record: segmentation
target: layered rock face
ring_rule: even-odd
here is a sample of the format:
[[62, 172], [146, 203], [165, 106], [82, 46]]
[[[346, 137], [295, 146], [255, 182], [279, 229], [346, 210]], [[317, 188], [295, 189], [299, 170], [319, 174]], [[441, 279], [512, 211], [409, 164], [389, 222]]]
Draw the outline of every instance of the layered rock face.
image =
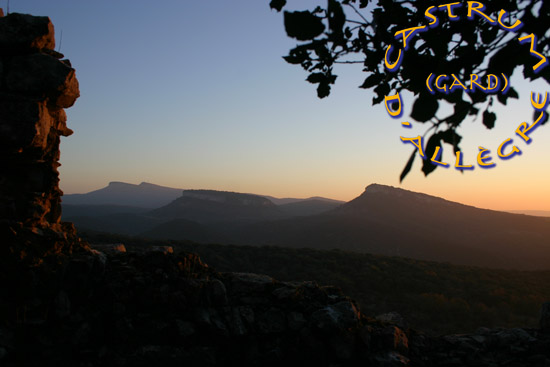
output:
[[9, 240], [2, 244], [0, 251], [2, 258], [10, 257], [29, 262], [40, 262], [45, 255], [63, 252], [69, 253], [74, 246], [80, 246], [73, 227], [60, 222], [61, 213], [60, 200], [62, 193], [58, 186], [59, 178], [58, 169], [60, 136], [69, 136], [72, 132], [66, 125], [67, 118], [64, 109], [72, 106], [79, 95], [79, 88], [74, 69], [68, 60], [62, 60], [63, 55], [55, 51], [54, 28], [49, 18], [14, 13], [0, 18], [0, 166], [0, 230], [2, 237]]

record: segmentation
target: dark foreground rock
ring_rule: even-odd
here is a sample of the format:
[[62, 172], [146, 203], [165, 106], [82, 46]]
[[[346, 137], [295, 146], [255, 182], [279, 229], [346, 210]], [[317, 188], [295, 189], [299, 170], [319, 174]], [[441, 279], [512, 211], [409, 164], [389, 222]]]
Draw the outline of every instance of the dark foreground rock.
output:
[[[398, 315], [370, 318], [362, 314], [355, 303], [334, 287], [321, 287], [312, 282], [281, 282], [264, 275], [237, 273], [218, 273], [201, 262], [197, 255], [173, 252], [171, 248], [161, 247], [136, 252], [128, 251], [119, 246], [72, 255], [55, 264], [47, 263], [29, 268], [17, 283], [16, 298], [0, 298], [0, 307], [3, 317], [0, 329], [0, 366], [72, 365], [77, 366], [177, 366], [181, 365], [222, 366], [435, 366], [550, 366], [550, 333], [537, 329], [479, 329], [475, 334], [430, 337], [404, 327]], [[392, 323], [397, 319], [400, 327]]]
[[408, 365], [408, 335], [399, 328], [365, 318], [352, 300], [333, 287], [320, 287], [312, 282], [290, 283], [280, 282], [264, 275], [233, 273], [217, 273], [201, 262], [197, 256], [190, 254], [175, 254], [162, 248], [139, 253], [117, 250], [74, 255], [55, 267], [42, 270], [41, 266], [30, 269], [25, 281], [18, 285], [24, 288], [17, 303], [2, 299], [1, 304], [8, 317], [0, 333], [0, 364], [4, 366], [39, 366], [45, 364], [98, 366], [107, 365], [131, 366], [209, 365], [276, 366], [281, 365]]

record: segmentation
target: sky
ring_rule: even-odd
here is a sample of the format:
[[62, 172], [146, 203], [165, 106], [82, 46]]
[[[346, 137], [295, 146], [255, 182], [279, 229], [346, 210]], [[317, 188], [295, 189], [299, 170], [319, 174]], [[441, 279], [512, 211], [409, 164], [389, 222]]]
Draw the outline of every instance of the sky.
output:
[[[520, 142], [514, 132], [519, 123], [532, 121], [533, 110], [530, 104], [530, 91], [542, 93], [550, 89], [545, 83], [526, 83], [515, 75], [510, 83], [520, 91], [520, 97], [498, 111], [497, 127], [489, 132], [479, 121], [464, 121], [460, 131], [465, 136], [461, 145], [466, 163], [474, 164], [481, 145], [492, 151], [496, 167], [461, 173], [453, 168], [439, 169], [426, 178], [421, 171], [419, 158], [402, 184], [399, 176], [413, 149], [412, 145], [402, 144], [400, 137], [413, 137], [424, 133], [426, 127], [419, 124], [405, 130], [400, 123], [408, 118], [412, 96], [403, 94], [404, 111], [403, 120], [391, 119], [381, 104], [372, 106], [372, 92], [357, 88], [366, 76], [357, 65], [344, 65], [335, 71], [339, 75], [330, 97], [321, 100], [316, 97], [315, 87], [304, 80], [308, 75], [298, 66], [287, 64], [282, 58], [296, 43], [285, 34], [282, 15], [270, 9], [268, 0], [140, 1], [11, 0], [9, 11], [50, 16], [56, 31], [56, 48], [70, 60], [79, 80], [81, 96], [67, 112], [69, 126], [75, 133], [61, 142], [60, 186], [65, 193], [84, 193], [104, 187], [111, 181], [134, 183], [147, 182], [184, 189], [210, 189], [289, 197], [323, 196], [348, 201], [361, 194], [368, 184], [378, 183], [429, 194], [479, 207], [500, 210], [550, 210], [550, 124], [536, 130], [529, 145]], [[505, 162], [496, 157], [496, 149], [506, 138], [513, 138], [523, 154]], [[326, 3], [310, 0], [290, 0], [288, 5], [303, 7]], [[448, 146], [443, 155], [443, 161], [453, 163], [452, 151]], [[0, 0], [0, 5], [7, 11], [8, 0]]]

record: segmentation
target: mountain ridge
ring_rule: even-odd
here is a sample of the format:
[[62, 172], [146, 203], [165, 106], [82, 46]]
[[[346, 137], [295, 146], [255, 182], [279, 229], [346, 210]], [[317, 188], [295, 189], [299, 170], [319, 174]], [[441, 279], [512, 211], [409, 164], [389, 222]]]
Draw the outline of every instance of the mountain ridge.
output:
[[[248, 245], [271, 245], [295, 248], [308, 247], [318, 249], [339, 249], [364, 253], [406, 257], [423, 260], [450, 262], [455, 264], [526, 270], [547, 269], [550, 262], [550, 219], [484, 209], [425, 194], [385, 185], [371, 184], [356, 198], [336, 207], [324, 207], [328, 202], [304, 201], [278, 205], [260, 195], [211, 190], [183, 190], [180, 197], [165, 206], [140, 214], [118, 214], [96, 219], [71, 218], [78, 228], [100, 230], [103, 222], [113, 232], [170, 240], [216, 241]], [[120, 230], [116, 230], [117, 219], [120, 223]], [[298, 212], [303, 208], [307, 209], [306, 214]], [[294, 214], [284, 211], [292, 208]]]
[[[67, 194], [63, 195], [63, 203], [73, 205], [113, 205], [143, 207], [145, 205], [138, 205], [145, 195], [152, 190], [158, 192], [163, 192], [167, 193], [165, 198], [158, 200], [153, 199], [145, 202], [153, 204], [147, 204], [145, 207], [155, 209], [167, 204], [181, 196], [184, 191], [196, 191], [231, 192], [222, 190], [193, 189], [175, 188], [159, 185], [147, 182], [142, 182], [139, 184], [133, 184], [120, 181], [110, 181], [107, 186], [85, 193], [81, 193]], [[309, 200], [319, 200], [337, 204], [342, 204], [344, 201], [318, 196], [314, 196], [306, 198], [278, 198], [273, 196], [250, 193], [242, 193], [266, 198], [275, 204], [278, 205]], [[125, 192], [115, 191], [117, 190], [126, 190]], [[116, 196], [122, 194], [122, 199]]]

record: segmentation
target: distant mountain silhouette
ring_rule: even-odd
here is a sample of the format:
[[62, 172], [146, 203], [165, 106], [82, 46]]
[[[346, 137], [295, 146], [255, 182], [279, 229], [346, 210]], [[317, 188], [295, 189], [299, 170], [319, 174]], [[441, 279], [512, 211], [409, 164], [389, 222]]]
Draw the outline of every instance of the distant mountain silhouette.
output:
[[540, 210], [510, 210], [506, 212], [508, 212], [518, 214], [522, 214], [534, 216], [546, 217], [550, 217], [550, 211]]
[[448, 201], [440, 198], [382, 185], [373, 184], [367, 187], [364, 193], [355, 199], [329, 212], [313, 216], [283, 220], [267, 223], [256, 223], [233, 233], [235, 243], [330, 249], [334, 248], [388, 255], [395, 255], [427, 260], [446, 261], [453, 263], [497, 268], [550, 269], [550, 219], [487, 210]]
[[[278, 206], [265, 196], [209, 190], [184, 190], [143, 183], [137, 185], [120, 182], [111, 182], [107, 187], [85, 194], [67, 195], [63, 197], [63, 220], [72, 221], [79, 229], [134, 235], [140, 234], [157, 239], [190, 238], [196, 241], [223, 241], [227, 238], [219, 233], [232, 230], [236, 223], [240, 224], [315, 214], [332, 209], [344, 202], [325, 198], [296, 199], [286, 198], [281, 199], [269, 197], [278, 202], [291, 202], [292, 204]], [[216, 223], [215, 228], [198, 224]]]
[[138, 185], [131, 184], [120, 182], [110, 182], [108, 186], [104, 188], [84, 194], [75, 194], [63, 195], [62, 200], [63, 204], [82, 205], [118, 205], [148, 208], [153, 209], [167, 204], [181, 196], [182, 189], [171, 188], [156, 185], [144, 182]]
[[[297, 248], [340, 249], [353, 251], [496, 268], [535, 269], [550, 269], [550, 218], [546, 218], [481, 209], [432, 196], [383, 185], [372, 184], [360, 196], [343, 205], [325, 200], [300, 200], [278, 206], [264, 196], [209, 190], [181, 190], [179, 197], [165, 206], [145, 212], [113, 213], [101, 216], [84, 216], [69, 218], [81, 229], [91, 229], [99, 231], [145, 236], [157, 239], [181, 239], [198, 241], [256, 245], [277, 245]], [[90, 213], [101, 211], [95, 207]]]
[[246, 223], [283, 218], [283, 214], [274, 203], [264, 197], [255, 195], [221, 191], [207, 190], [185, 190], [180, 198], [163, 207], [157, 209], [150, 212], [150, 215], [158, 218], [173, 219], [185, 219], [201, 223], [232, 222]]
[[98, 205], [84, 204], [80, 205], [68, 204], [63, 204], [63, 220], [70, 221], [72, 220], [69, 218], [86, 216], [87, 217], [97, 217], [115, 214], [134, 214], [145, 213], [151, 209], [147, 208], [121, 205]]
[[306, 216], [318, 214], [326, 212], [336, 208], [343, 204], [345, 202], [334, 201], [330, 200], [316, 199], [305, 199], [307, 200], [302, 200], [279, 205], [278, 207], [281, 212], [290, 216]]
[[[104, 205], [125, 206], [142, 208], [157, 209], [170, 203], [181, 196], [184, 189], [166, 187], [144, 182], [138, 185], [115, 181], [109, 183], [107, 187], [89, 192], [84, 194], [68, 194], [63, 196], [63, 205]], [[251, 194], [244, 194], [248, 195], [258, 196], [266, 198], [276, 205], [280, 205], [292, 203], [312, 200], [338, 204], [343, 204], [343, 201], [336, 200], [322, 197], [298, 198], [278, 198], [271, 196]], [[113, 209], [117, 212], [117, 208]]]
[[316, 196], [303, 199], [304, 198], [277, 198], [272, 196], [264, 195], [260, 195], [268, 199], [277, 205], [282, 205], [299, 202], [306, 201], [312, 201], [312, 200], [325, 202], [337, 204], [339, 205], [344, 203], [346, 202], [338, 200], [322, 197]]

